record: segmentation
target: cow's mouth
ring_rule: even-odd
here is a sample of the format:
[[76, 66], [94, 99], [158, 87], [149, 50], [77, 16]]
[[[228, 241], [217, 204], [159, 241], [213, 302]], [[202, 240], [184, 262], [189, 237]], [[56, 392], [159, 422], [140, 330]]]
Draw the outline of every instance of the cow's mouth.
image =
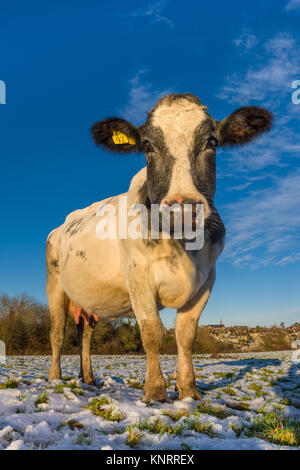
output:
[[194, 202], [174, 203], [170, 206], [164, 205], [162, 204], [160, 207], [160, 231], [170, 231], [170, 235], [174, 235], [184, 233], [195, 233], [201, 224], [203, 218], [204, 210], [204, 206], [202, 202]]
[[203, 226], [205, 203], [206, 201], [198, 196], [191, 195], [183, 197], [179, 195], [176, 195], [162, 201], [159, 206], [159, 232], [166, 232], [175, 238], [193, 238], [198, 230]]

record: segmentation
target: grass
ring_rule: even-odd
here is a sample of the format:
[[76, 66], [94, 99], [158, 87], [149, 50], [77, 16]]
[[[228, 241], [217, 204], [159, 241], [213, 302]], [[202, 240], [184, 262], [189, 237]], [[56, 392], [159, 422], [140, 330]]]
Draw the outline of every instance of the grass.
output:
[[113, 402], [104, 397], [100, 398], [100, 399], [96, 398], [91, 401], [88, 407], [92, 412], [94, 415], [99, 416], [103, 418], [108, 421], [115, 421], [120, 422], [125, 417], [119, 412], [115, 411], [114, 407], [112, 406], [108, 408], [105, 406], [111, 403]]
[[230, 414], [220, 406], [212, 406], [209, 401], [199, 401], [197, 404], [197, 412], [206, 414], [214, 416], [222, 420], [229, 416]]
[[189, 415], [188, 411], [184, 410], [182, 410], [178, 409], [176, 412], [164, 410], [162, 412], [163, 415], [170, 417], [173, 421], [177, 422], [178, 421], [183, 417], [188, 417]]
[[84, 432], [78, 435], [77, 438], [76, 443], [79, 445], [90, 445], [92, 442], [92, 438], [93, 438], [92, 434], [88, 431], [84, 431]]
[[205, 434], [212, 438], [217, 436], [217, 434], [213, 431], [212, 430], [212, 424], [208, 424], [200, 422], [198, 417], [194, 420], [188, 420], [188, 429], [191, 430], [195, 431], [202, 434]]
[[127, 443], [131, 448], [136, 448], [140, 441], [143, 436], [143, 434], [132, 425], [130, 425], [125, 428], [125, 432], [128, 432]]
[[261, 385], [255, 383], [251, 383], [253, 384], [250, 384], [248, 388], [250, 389], [248, 390], [252, 390], [255, 391], [257, 397], [259, 397], [263, 396], [264, 392], [263, 394], [263, 389]]
[[[185, 430], [191, 430], [202, 434], [206, 434], [213, 438], [217, 435], [212, 430], [212, 424], [207, 424], [200, 421], [198, 416], [188, 416], [187, 419], [183, 420], [178, 416], [179, 419], [176, 419], [177, 423], [176, 425], [169, 424], [158, 418], [154, 420], [147, 418], [144, 420], [139, 420], [133, 427], [140, 431], [147, 431], [151, 433], [161, 435], [165, 434], [172, 435], [179, 435]], [[165, 412], [164, 414], [171, 417], [169, 412]]]
[[35, 402], [35, 405], [37, 408], [40, 404], [44, 404], [48, 403], [48, 395], [45, 391], [44, 393], [40, 394]]
[[181, 433], [186, 426], [186, 423], [180, 422], [177, 425], [173, 426], [166, 423], [160, 419], [159, 418], [150, 421], [148, 417], [144, 420], [139, 420], [136, 426], [139, 430], [143, 430], [148, 431], [154, 434], [158, 434], [162, 435], [162, 434], [166, 433], [170, 435], [176, 435], [181, 434]]
[[274, 412], [268, 412], [254, 419], [254, 421], [251, 427], [251, 432], [255, 434], [256, 433], [260, 437], [272, 443], [280, 445], [293, 446], [300, 446], [300, 423], [297, 421]]
[[226, 387], [222, 389], [224, 393], [228, 394], [226, 395], [235, 396], [236, 394], [236, 393], [234, 389], [229, 387]]
[[77, 383], [73, 381], [68, 384], [66, 384], [66, 388], [69, 388], [72, 392], [73, 393], [76, 395], [84, 395], [84, 392], [78, 387]]
[[226, 372], [228, 373], [222, 372], [214, 372], [213, 375], [218, 378], [233, 379], [236, 377], [236, 374], [235, 374], [231, 372]]
[[241, 401], [242, 402], [238, 402], [227, 404], [227, 406], [233, 409], [241, 411], [245, 411], [249, 410], [249, 404], [245, 402]]
[[139, 389], [144, 389], [144, 384], [143, 384], [139, 382], [134, 380], [130, 380], [129, 382], [128, 380], [128, 385], [130, 388]]
[[0, 389], [10, 389], [17, 388], [19, 384], [19, 382], [13, 379], [8, 379], [5, 383], [1, 383], [0, 385]]
[[70, 429], [71, 430], [73, 431], [75, 429], [82, 429], [84, 427], [83, 424], [75, 420], [72, 419], [70, 420], [65, 423], [63, 423], [63, 425], [67, 425]]
[[285, 398], [281, 400], [281, 404], [289, 406], [291, 405], [291, 400], [287, 398]]
[[237, 438], [239, 438], [243, 432], [244, 430], [245, 429], [243, 424], [232, 423], [231, 422], [230, 427], [235, 433]]

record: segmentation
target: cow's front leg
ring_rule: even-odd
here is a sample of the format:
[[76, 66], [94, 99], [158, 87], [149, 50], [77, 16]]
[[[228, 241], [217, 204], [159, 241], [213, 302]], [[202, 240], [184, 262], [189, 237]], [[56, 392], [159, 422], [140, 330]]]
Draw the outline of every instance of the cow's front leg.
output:
[[142, 342], [147, 358], [147, 372], [144, 390], [145, 402], [154, 400], [163, 402], [168, 400], [165, 383], [160, 367], [159, 360], [159, 351], [162, 343], [163, 335], [163, 327], [156, 305], [156, 298], [153, 292], [149, 289], [145, 288], [145, 284], [140, 283], [141, 277], [138, 280], [130, 283], [130, 295], [133, 308], [136, 318], [140, 328]]
[[192, 349], [196, 336], [199, 318], [208, 300], [215, 281], [215, 269], [213, 269], [210, 274], [206, 282], [200, 290], [197, 296], [183, 308], [179, 309], [177, 313], [176, 324], [176, 338], [178, 350], [178, 364], [177, 381], [176, 385], [179, 392], [179, 399], [183, 399], [187, 397], [191, 397], [195, 399], [201, 398], [196, 388], [195, 377], [192, 362]]

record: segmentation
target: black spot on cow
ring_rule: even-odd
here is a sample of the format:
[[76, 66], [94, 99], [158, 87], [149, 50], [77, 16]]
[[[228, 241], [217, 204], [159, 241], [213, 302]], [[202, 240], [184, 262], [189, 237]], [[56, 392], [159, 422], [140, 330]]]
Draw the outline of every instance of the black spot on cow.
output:
[[158, 204], [161, 202], [168, 192], [172, 175], [172, 171], [175, 161], [174, 157], [170, 153], [165, 141], [163, 133], [161, 129], [152, 125], [151, 116], [141, 128], [142, 137], [144, 142], [149, 142], [153, 151], [145, 151], [145, 156], [147, 163], [147, 186], [140, 189], [145, 192], [147, 188], [148, 196], [152, 204]]
[[50, 261], [50, 265], [54, 267], [54, 268], [58, 268], [59, 267], [59, 263], [57, 259], [53, 259]]
[[66, 230], [65, 231], [71, 236], [72, 236], [79, 232], [82, 228], [83, 218], [81, 217], [82, 218], [75, 219], [66, 226]]
[[88, 259], [87, 258], [85, 252], [81, 250], [79, 250], [76, 252], [76, 256], [77, 256], [83, 259], [84, 260]]

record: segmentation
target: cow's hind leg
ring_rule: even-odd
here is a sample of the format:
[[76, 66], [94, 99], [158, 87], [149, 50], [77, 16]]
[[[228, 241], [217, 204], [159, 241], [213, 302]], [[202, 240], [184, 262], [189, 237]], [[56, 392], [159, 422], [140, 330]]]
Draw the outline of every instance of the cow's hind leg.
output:
[[95, 380], [93, 375], [91, 362], [90, 349], [92, 334], [94, 324], [91, 328], [90, 324], [85, 324], [84, 320], [82, 317], [80, 320], [80, 325], [82, 329], [82, 339], [79, 345], [80, 349], [80, 363], [81, 375], [84, 383], [91, 384], [95, 384]]
[[68, 307], [65, 294], [58, 281], [54, 283], [54, 279], [48, 280], [47, 285], [48, 301], [50, 316], [50, 337], [52, 352], [52, 363], [49, 375], [49, 380], [57, 379], [61, 379], [60, 356], [65, 335], [66, 323], [67, 321]]
[[130, 282], [130, 295], [133, 309], [140, 328], [142, 342], [147, 358], [147, 372], [144, 390], [145, 401], [150, 401], [154, 400], [163, 402], [168, 400], [165, 383], [160, 367], [159, 360], [159, 351], [162, 343], [163, 335], [163, 327], [156, 305], [155, 297], [151, 291], [145, 291], [145, 283], [143, 283], [143, 276], [137, 273], [133, 276], [134, 280]]
[[176, 321], [176, 338], [178, 350], [178, 366], [177, 381], [176, 385], [179, 392], [179, 398], [183, 399], [187, 397], [191, 397], [196, 399], [200, 398], [198, 391], [196, 389], [195, 379], [192, 362], [192, 349], [196, 336], [199, 318], [208, 300], [215, 281], [215, 269], [213, 269], [210, 274], [206, 282], [199, 292], [196, 298], [181, 309], [178, 309]]
[[83, 340], [84, 324], [84, 320], [82, 316], [79, 320], [78, 324], [76, 325], [77, 327], [78, 338], [78, 342], [80, 357], [80, 365], [79, 378], [83, 378], [82, 358], [82, 344]]

